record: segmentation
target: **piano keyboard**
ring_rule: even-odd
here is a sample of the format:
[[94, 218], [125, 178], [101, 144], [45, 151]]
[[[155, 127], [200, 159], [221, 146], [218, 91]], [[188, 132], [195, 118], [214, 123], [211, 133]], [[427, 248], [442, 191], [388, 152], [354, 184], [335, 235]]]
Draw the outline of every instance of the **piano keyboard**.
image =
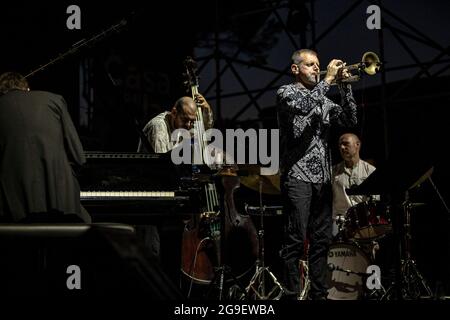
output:
[[80, 191], [80, 198], [83, 200], [88, 200], [93, 199], [91, 200], [106, 199], [125, 199], [134, 198], [132, 199], [141, 198], [175, 198], [175, 192], [171, 191]]
[[84, 190], [80, 192], [80, 199], [81, 203], [91, 216], [93, 222], [115, 222], [135, 224], [146, 224], [157, 221], [154, 219], [161, 219], [187, 217], [193, 212], [198, 212], [198, 210], [194, 210], [190, 208], [191, 203], [189, 195], [183, 195], [178, 192], [172, 191], [88, 191]]

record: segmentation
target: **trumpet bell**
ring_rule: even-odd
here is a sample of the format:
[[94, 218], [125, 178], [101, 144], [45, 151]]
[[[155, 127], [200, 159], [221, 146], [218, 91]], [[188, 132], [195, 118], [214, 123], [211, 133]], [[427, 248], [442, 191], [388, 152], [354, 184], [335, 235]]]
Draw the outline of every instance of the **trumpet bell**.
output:
[[379, 57], [373, 52], [367, 52], [363, 54], [362, 61], [364, 64], [364, 72], [369, 75], [373, 75], [379, 72], [381, 64]]
[[[377, 54], [373, 52], [367, 52], [363, 54], [362, 61], [358, 63], [350, 65], [343, 67], [348, 70], [355, 70], [357, 74], [352, 75], [348, 78], [342, 79], [336, 79], [330, 84], [335, 85], [342, 82], [344, 83], [355, 82], [360, 80], [360, 76], [362, 72], [363, 72], [369, 75], [375, 75], [380, 70], [381, 64], [380, 60]], [[320, 75], [324, 75], [328, 72], [326, 71], [320, 71]]]

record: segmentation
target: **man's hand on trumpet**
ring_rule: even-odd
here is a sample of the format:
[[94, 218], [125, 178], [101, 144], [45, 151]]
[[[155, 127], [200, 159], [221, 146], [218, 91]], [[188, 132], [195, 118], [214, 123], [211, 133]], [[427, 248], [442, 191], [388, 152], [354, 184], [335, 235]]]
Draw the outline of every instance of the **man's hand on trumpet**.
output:
[[325, 81], [330, 84], [334, 81], [340, 81], [347, 78], [351, 77], [351, 73], [349, 72], [347, 68], [345, 68], [346, 64], [342, 60], [334, 59], [328, 64], [327, 68], [327, 72], [325, 77]]
[[338, 71], [338, 75], [336, 79], [338, 81], [346, 79], [351, 77], [352, 75], [346, 67], [346, 63], [343, 63], [341, 67]]
[[342, 60], [334, 59], [332, 60], [331, 60], [327, 67], [327, 72], [325, 77], [325, 81], [329, 84], [330, 84], [337, 78], [339, 70], [341, 67], [343, 63], [343, 61]]

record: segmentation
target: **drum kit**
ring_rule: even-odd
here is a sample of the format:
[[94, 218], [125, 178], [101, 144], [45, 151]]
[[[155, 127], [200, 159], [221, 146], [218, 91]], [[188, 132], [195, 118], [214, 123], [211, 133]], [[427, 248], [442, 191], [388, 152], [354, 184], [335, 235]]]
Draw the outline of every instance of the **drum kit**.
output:
[[[405, 289], [405, 296], [414, 298], [423, 293], [431, 295], [431, 291], [418, 271], [410, 255], [410, 210], [419, 204], [406, 201], [401, 206], [401, 212], [394, 211], [392, 207], [370, 196], [368, 201], [361, 202], [349, 208], [344, 216], [337, 216], [334, 220], [336, 231], [328, 252], [328, 282], [329, 286], [328, 295], [328, 300], [387, 300], [392, 298], [395, 285], [391, 282], [385, 283], [389, 286], [385, 289], [381, 283], [381, 278], [377, 278], [378, 284], [374, 289], [368, 289], [367, 282], [372, 273], [368, 271], [373, 264], [381, 263], [377, 259], [377, 252], [385, 247], [395, 247], [395, 243], [389, 242], [394, 231], [392, 218], [394, 213], [404, 215], [405, 224], [404, 237], [405, 244], [402, 248], [402, 282], [409, 283], [414, 279], [415, 287]], [[254, 266], [254, 272], [247, 286], [230, 286], [227, 296], [232, 299], [273, 300], [278, 300], [285, 294], [284, 288], [266, 264], [264, 250], [264, 217], [282, 215], [282, 206], [269, 206], [263, 205], [263, 195], [277, 195], [281, 194], [279, 175], [266, 176], [259, 173], [260, 166], [240, 166], [238, 174], [241, 185], [259, 193], [259, 204], [254, 206], [245, 205], [245, 214], [260, 219], [257, 234], [258, 252]], [[307, 298], [309, 285], [307, 261], [300, 261], [302, 292], [298, 294], [300, 300]]]
[[[350, 208], [345, 217], [339, 217], [336, 221], [338, 231], [328, 252], [329, 280], [329, 290], [328, 299], [335, 300], [353, 300], [362, 299], [367, 293], [366, 286], [367, 268], [374, 263], [375, 252], [378, 247], [377, 241], [389, 234], [392, 230], [389, 207], [384, 205], [379, 201], [372, 200], [360, 203]], [[248, 174], [240, 177], [242, 185], [259, 193], [260, 201], [259, 206], [245, 206], [246, 213], [260, 218], [260, 227], [258, 231], [258, 236], [260, 252], [256, 264], [256, 270], [246, 289], [247, 298], [259, 300], [280, 299], [284, 293], [283, 288], [275, 276], [265, 264], [264, 251], [264, 216], [281, 214], [282, 206], [263, 206], [262, 195], [280, 195], [280, 179], [279, 175], [266, 176], [260, 175], [251, 167], [246, 167], [242, 170], [248, 170]], [[298, 299], [306, 299], [309, 287], [308, 270], [308, 261], [300, 261], [302, 273], [302, 290]], [[384, 292], [376, 296], [381, 296]]]
[[[426, 204], [410, 202], [406, 195], [406, 200], [402, 203], [401, 208], [396, 214], [401, 214], [403, 228], [401, 241], [399, 278], [394, 280], [394, 273], [384, 279], [390, 279], [385, 290], [381, 282], [382, 274], [377, 280], [379, 284], [376, 289], [369, 289], [365, 281], [373, 274], [368, 272], [368, 266], [379, 263], [386, 264], [382, 270], [389, 271], [395, 264], [395, 254], [385, 257], [385, 260], [376, 260], [377, 251], [384, 246], [391, 246], [394, 251], [396, 247], [392, 219], [394, 218], [389, 206], [384, 205], [379, 201], [372, 200], [360, 203], [348, 209], [347, 213], [345, 218], [336, 219], [338, 232], [328, 254], [328, 266], [330, 271], [328, 299], [335, 300], [357, 300], [361, 299], [374, 300], [409, 299], [432, 298], [432, 291], [419, 271], [411, 255], [411, 215], [412, 209]], [[399, 284], [394, 283], [399, 280]], [[390, 239], [385, 242], [386, 238]]]
[[[328, 273], [329, 290], [328, 299], [335, 300], [356, 300], [361, 299], [368, 294], [374, 294], [366, 290], [367, 268], [375, 261], [375, 253], [378, 248], [378, 241], [387, 235], [392, 231], [389, 206], [383, 205], [380, 201], [370, 200], [356, 205], [348, 209], [346, 216], [339, 216], [335, 221], [337, 228], [337, 233], [328, 253], [329, 275]], [[256, 265], [256, 271], [246, 289], [248, 298], [261, 300], [272, 299], [279, 299], [283, 293], [283, 288], [275, 276], [264, 263], [264, 216], [281, 214], [282, 206], [264, 206], [262, 200], [262, 194], [275, 195], [280, 194], [280, 175], [265, 176], [257, 174], [252, 167], [246, 167], [242, 170], [248, 170], [248, 175], [241, 176], [241, 184], [250, 189], [258, 192], [260, 197], [259, 206], [246, 206], [246, 213], [252, 215], [260, 217], [261, 221], [258, 233], [260, 252]], [[303, 290], [300, 295], [300, 299], [307, 297], [309, 279], [307, 275], [308, 267], [307, 261], [301, 261]], [[386, 292], [383, 290], [377, 297]]]
[[[395, 300], [429, 298], [433, 296], [430, 288], [420, 273], [411, 255], [411, 213], [413, 208], [425, 204], [411, 202], [409, 198], [409, 191], [415, 188], [427, 179], [432, 182], [430, 175], [433, 171], [427, 160], [417, 161], [416, 168], [405, 168], [399, 163], [392, 161], [379, 168], [360, 185], [351, 189], [346, 189], [347, 195], [365, 195], [371, 197], [369, 201], [359, 203], [347, 210], [346, 216], [336, 219], [338, 232], [334, 243], [329, 250], [328, 263], [331, 273], [328, 299], [344, 299]], [[372, 278], [368, 271], [372, 263], [378, 267], [383, 267], [382, 263], [386, 264], [385, 269], [389, 274], [386, 290], [382, 284], [383, 274], [376, 277], [379, 285], [375, 289], [369, 289], [367, 284]], [[386, 257], [386, 261], [380, 261], [380, 266], [376, 265], [376, 255], [378, 250], [382, 251], [390, 246], [391, 252]], [[373, 200], [373, 194], [378, 194], [389, 201], [387, 206], [382, 202]]]
[[376, 251], [380, 248], [378, 241], [390, 233], [392, 229], [389, 206], [384, 205], [379, 201], [371, 199], [357, 204], [349, 208], [345, 216], [337, 216], [334, 222], [337, 227], [337, 233], [331, 246], [328, 253], [329, 281], [328, 299], [333, 300], [356, 300], [364, 298], [366, 294], [373, 295], [373, 292], [367, 292], [366, 283], [367, 277], [371, 275], [366, 272], [367, 268], [375, 262]]
[[[369, 295], [379, 298], [387, 292], [383, 287], [380, 293], [367, 292], [366, 281], [368, 276], [367, 269], [370, 265], [374, 264], [376, 252], [379, 247], [378, 241], [392, 232], [392, 227], [389, 207], [376, 200], [371, 200], [354, 205], [349, 208], [345, 216], [339, 216], [335, 221], [337, 229], [337, 233], [329, 250], [327, 263], [329, 268], [328, 279], [329, 286], [328, 299], [333, 300], [354, 300], [363, 299]], [[262, 195], [277, 195], [281, 193], [279, 175], [265, 176], [256, 171], [260, 167], [252, 166], [242, 167], [242, 172], [247, 172], [240, 177], [241, 185], [259, 193], [259, 206], [245, 206], [246, 214], [261, 218], [258, 233], [259, 253], [256, 263], [256, 270], [246, 288], [246, 296], [241, 295], [241, 299], [269, 300], [280, 299], [284, 293], [283, 288], [276, 277], [265, 264], [264, 249], [264, 217], [282, 214], [282, 206], [264, 206], [262, 199]], [[302, 290], [298, 299], [306, 299], [309, 287], [308, 270], [308, 261], [300, 261], [302, 273]]]

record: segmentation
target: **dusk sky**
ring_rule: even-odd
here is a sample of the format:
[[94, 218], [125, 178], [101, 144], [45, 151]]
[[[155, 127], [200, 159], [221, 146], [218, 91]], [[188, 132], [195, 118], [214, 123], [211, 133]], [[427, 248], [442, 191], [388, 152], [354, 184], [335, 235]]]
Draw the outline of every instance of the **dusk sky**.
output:
[[[380, 55], [379, 34], [378, 30], [369, 30], [365, 24], [370, 15], [366, 13], [367, 7], [372, 3], [363, 0], [354, 10], [318, 43], [317, 49], [321, 63], [321, 70], [326, 70], [327, 63], [334, 58], [342, 59], [349, 65], [360, 61], [364, 52], [372, 51]], [[418, 37], [420, 36], [403, 24], [396, 17], [409, 24], [443, 47], [447, 47], [450, 42], [450, 35], [448, 31], [450, 24], [448, 16], [450, 12], [450, 2], [442, 0], [428, 1], [401, 1], [384, 1], [380, 2], [390, 12], [381, 12], [381, 18], [391, 26], [407, 32]], [[315, 2], [315, 17], [316, 39], [357, 1], [350, 0], [328, 1], [320, 0]], [[403, 47], [387, 26], [382, 23], [381, 27], [383, 32], [385, 52], [385, 68], [391, 68], [415, 63], [408, 51]], [[299, 48], [294, 46], [285, 32], [282, 31], [275, 36], [278, 42], [268, 53], [268, 66], [280, 70], [284, 69], [289, 63], [290, 57], [293, 51]], [[250, 89], [262, 88], [275, 77], [275, 73], [254, 68], [240, 67], [236, 64], [239, 68], [239, 73]], [[420, 62], [430, 62], [441, 52], [409, 37], [401, 36], [407, 46], [416, 56]], [[234, 115], [237, 109], [248, 102], [240, 97], [226, 99], [223, 103], [223, 114], [225, 118]], [[415, 75], [420, 69], [416, 67], [408, 69], [387, 72], [386, 77], [388, 83], [395, 81], [407, 79]], [[223, 77], [223, 93], [242, 91], [242, 87], [229, 70]], [[381, 79], [380, 74], [373, 76], [365, 76], [363, 80], [354, 84], [355, 90], [380, 85]], [[211, 62], [201, 75], [201, 88], [206, 88], [214, 76], [214, 61]], [[275, 102], [275, 90], [269, 90], [257, 101], [263, 106], [273, 106]], [[257, 110], [252, 107], [242, 115], [241, 119], [258, 117]], [[196, 52], [199, 57], [211, 54], [212, 50], [200, 48]], [[285, 8], [278, 10], [279, 15], [285, 20], [289, 10]], [[280, 79], [274, 86], [289, 82], [292, 78], [287, 76]], [[429, 69], [434, 72], [447, 65], [441, 63]], [[311, 44], [311, 31], [307, 31], [307, 45]], [[231, 57], [235, 50], [224, 48], [225, 52]], [[294, 39], [299, 43], [299, 35], [293, 35]], [[450, 74], [448, 69], [442, 75]], [[273, 14], [268, 19], [276, 18]], [[209, 96], [215, 96], [212, 91]], [[448, 60], [448, 56], [441, 59]]]

